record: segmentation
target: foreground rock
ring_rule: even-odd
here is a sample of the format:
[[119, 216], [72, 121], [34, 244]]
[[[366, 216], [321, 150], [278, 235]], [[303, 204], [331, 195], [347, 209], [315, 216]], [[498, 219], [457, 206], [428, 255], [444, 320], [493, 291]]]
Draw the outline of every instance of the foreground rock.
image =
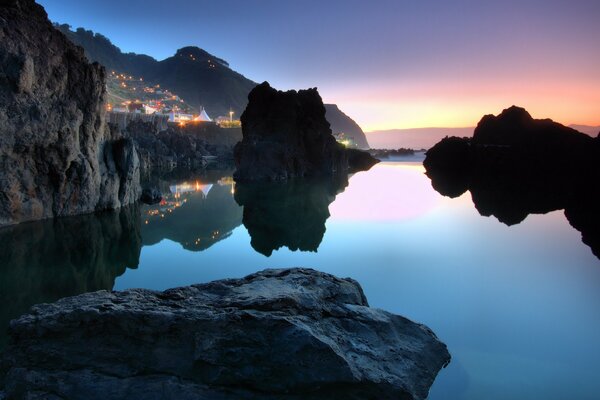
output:
[[594, 138], [549, 120], [534, 120], [524, 109], [512, 106], [497, 116], [485, 116], [478, 125], [472, 139], [452, 137], [444, 139], [427, 152], [424, 165], [435, 189], [442, 194], [451, 197], [457, 197], [469, 190], [479, 214], [486, 216], [494, 215], [500, 221], [508, 225], [520, 223], [531, 213], [543, 213], [563, 209], [571, 225], [581, 232], [583, 242], [589, 245], [596, 256], [600, 256], [600, 138]]
[[121, 398], [140, 399], [176, 398], [181, 399], [425, 399], [438, 371], [451, 360], [447, 349], [428, 328], [387, 312], [370, 308], [360, 286], [352, 279], [341, 279], [309, 269], [265, 270], [239, 280], [226, 280], [157, 292], [146, 290], [90, 293], [33, 308], [32, 313], [12, 322], [11, 331], [13, 341], [4, 358], [6, 395], [17, 397], [89, 399]]
[[[235, 147], [234, 156], [237, 169], [234, 178], [238, 181], [280, 181], [299, 177], [330, 176], [334, 174], [347, 173], [349, 169], [367, 169], [379, 161], [366, 154], [362, 157], [354, 156], [350, 158], [348, 150], [336, 141], [332, 134], [330, 126], [325, 117], [325, 108], [321, 98], [316, 89], [282, 92], [272, 88], [265, 82], [253, 89], [249, 96], [249, 104], [241, 117], [243, 138]], [[360, 166], [353, 164], [353, 159], [359, 159]]]
[[96, 210], [116, 208], [137, 200], [139, 196], [139, 165], [133, 141], [121, 138], [118, 132], [109, 130], [104, 117], [105, 71], [98, 64], [88, 64], [81, 49], [76, 47], [51, 25], [44, 10], [32, 0], [2, 0], [0, 4], [0, 225], [8, 225], [30, 220], [92, 212]]

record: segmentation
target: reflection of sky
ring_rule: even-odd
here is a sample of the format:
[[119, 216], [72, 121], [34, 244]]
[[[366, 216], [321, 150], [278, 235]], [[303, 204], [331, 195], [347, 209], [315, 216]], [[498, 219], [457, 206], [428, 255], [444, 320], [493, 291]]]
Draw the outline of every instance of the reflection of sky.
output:
[[423, 179], [424, 169], [421, 163], [387, 163], [380, 166], [375, 174], [357, 174], [351, 177], [349, 185], [344, 192], [338, 195], [334, 203], [330, 206], [331, 220], [336, 221], [393, 221], [417, 217], [429, 212], [439, 201], [439, 196], [432, 190], [428, 179]]
[[[330, 206], [332, 218], [327, 221], [327, 231], [318, 253], [291, 252], [283, 248], [268, 258], [253, 251], [247, 231], [242, 227], [235, 229], [231, 237], [200, 253], [191, 253], [169, 240], [143, 249], [139, 269], [128, 271], [117, 279], [116, 288], [143, 287], [159, 289], [229, 277], [240, 277], [267, 267], [307, 266], [338, 275], [356, 278], [362, 285], [371, 305], [400, 314], [427, 325], [447, 344], [453, 357], [450, 366], [441, 373], [432, 389], [430, 400], [455, 399], [546, 399], [596, 399], [599, 392], [600, 322], [600, 263], [580, 240], [580, 234], [569, 226], [561, 211], [530, 216], [520, 225], [508, 227], [491, 218], [480, 217], [473, 207], [468, 193], [457, 199], [444, 198], [433, 191], [426, 176], [413, 165], [380, 164], [368, 172], [355, 175], [344, 193]], [[417, 211], [397, 210], [387, 202], [384, 208], [378, 203], [386, 192], [397, 202], [399, 208], [415, 207]], [[388, 211], [393, 218], [385, 221], [380, 218]], [[417, 205], [407, 198], [414, 196], [422, 200]], [[356, 211], [358, 218], [350, 218], [349, 210]]]

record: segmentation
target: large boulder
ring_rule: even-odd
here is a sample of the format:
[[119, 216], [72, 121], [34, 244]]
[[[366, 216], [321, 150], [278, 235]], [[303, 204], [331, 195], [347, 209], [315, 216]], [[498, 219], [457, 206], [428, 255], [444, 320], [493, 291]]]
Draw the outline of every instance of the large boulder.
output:
[[0, 4], [0, 226], [31, 220], [86, 213], [102, 209], [116, 208], [134, 201], [139, 197], [139, 163], [133, 142], [122, 138], [118, 132], [109, 128], [105, 120], [104, 102], [106, 93], [104, 69], [97, 64], [89, 64], [81, 49], [73, 45], [51, 25], [44, 10], [32, 0], [2, 0]]
[[[315, 88], [306, 90], [281, 92], [273, 88], [265, 81], [253, 89], [249, 95], [249, 104], [241, 117], [243, 140], [234, 148], [234, 156], [237, 169], [234, 176], [237, 181], [278, 181], [301, 177], [325, 176], [347, 172], [351, 166], [346, 148], [335, 140], [325, 116], [326, 111], [319, 93]], [[367, 155], [371, 160], [369, 167], [378, 161]]]
[[438, 371], [451, 360], [447, 349], [428, 328], [404, 318], [381, 310], [370, 308], [359, 284], [351, 279], [341, 279], [311, 269], [266, 270], [240, 279], [226, 280], [157, 292], [139, 289], [120, 292], [101, 291], [63, 299], [55, 303], [35, 306], [31, 313], [13, 321], [10, 330], [13, 342], [4, 354], [5, 390], [8, 397], [29, 398], [110, 399], [239, 399], [425, 399]]

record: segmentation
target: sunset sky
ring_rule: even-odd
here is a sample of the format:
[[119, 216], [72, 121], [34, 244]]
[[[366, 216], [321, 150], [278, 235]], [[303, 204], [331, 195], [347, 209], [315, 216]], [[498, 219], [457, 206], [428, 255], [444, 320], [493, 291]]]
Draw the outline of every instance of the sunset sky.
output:
[[196, 45], [228, 61], [233, 69], [258, 82], [266, 80], [279, 89], [318, 87], [324, 101], [337, 104], [367, 131], [397, 128], [474, 126], [483, 114], [496, 113], [513, 104], [523, 106], [536, 118], [550, 118], [566, 124], [600, 125], [600, 0], [446, 1], [386, 0], [363, 1], [347, 0], [326, 1], [234, 0], [207, 1], [161, 0], [38, 0], [46, 9], [51, 20], [101, 32], [124, 51], [148, 54], [158, 59], [169, 57], [180, 47]]

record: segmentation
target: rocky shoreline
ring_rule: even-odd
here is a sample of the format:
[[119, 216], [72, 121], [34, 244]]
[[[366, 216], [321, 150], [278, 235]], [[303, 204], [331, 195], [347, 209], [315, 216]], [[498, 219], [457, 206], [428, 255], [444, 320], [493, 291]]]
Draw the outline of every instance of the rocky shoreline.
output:
[[139, 289], [116, 292], [100, 291], [63, 299], [53, 303], [34, 306], [30, 314], [24, 315], [11, 323], [10, 332], [12, 340], [0, 363], [7, 397], [50, 396], [73, 399], [127, 398], [230, 399], [240, 398], [259, 399], [323, 399], [338, 398], [361, 399], [425, 399], [438, 371], [449, 363], [450, 356], [446, 348], [427, 327], [382, 310], [370, 308], [360, 285], [352, 279], [342, 279], [310, 269], [295, 268], [279, 270], [267, 270], [239, 279], [229, 279], [159, 292]]

